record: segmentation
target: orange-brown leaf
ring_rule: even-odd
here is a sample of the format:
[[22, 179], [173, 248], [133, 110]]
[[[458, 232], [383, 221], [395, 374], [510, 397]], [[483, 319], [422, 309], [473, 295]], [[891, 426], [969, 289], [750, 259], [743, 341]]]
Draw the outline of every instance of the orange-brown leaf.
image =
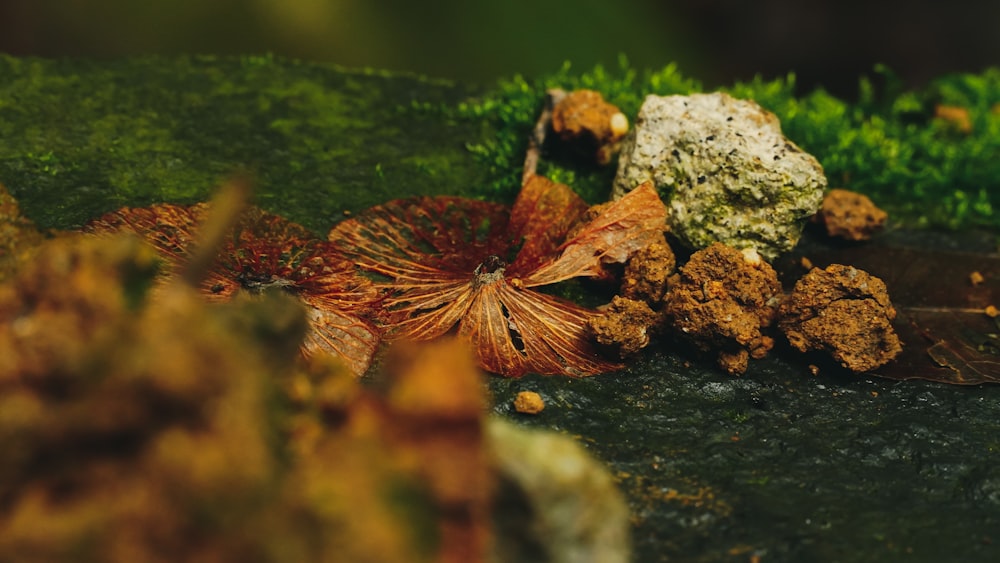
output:
[[[603, 263], [622, 261], [633, 251], [649, 243], [665, 229], [665, 208], [651, 188], [635, 190], [627, 199], [611, 204], [591, 222], [577, 226], [587, 206], [567, 187], [536, 176], [528, 181], [511, 211], [483, 202], [450, 197], [397, 200], [371, 209], [335, 227], [327, 237], [362, 268], [391, 278], [380, 285], [390, 293], [383, 302], [390, 311], [386, 321], [394, 328], [393, 336], [419, 340], [433, 339], [454, 330], [471, 343], [483, 368], [512, 377], [529, 372], [582, 376], [613, 370], [619, 366], [600, 358], [587, 335], [586, 324], [594, 313], [575, 304], [531, 290], [523, 280], [531, 280], [533, 287], [582, 275], [595, 275]], [[577, 234], [567, 241], [565, 236], [575, 227]]]
[[504, 279], [478, 291], [476, 300], [460, 323], [459, 334], [470, 340], [483, 367], [487, 370], [515, 377], [528, 373], [555, 374], [574, 376], [588, 376], [618, 369], [620, 365], [603, 359], [597, 353], [586, 329], [587, 323], [596, 313], [564, 300], [530, 290], [520, 290], [512, 286]]
[[520, 242], [521, 246], [516, 259], [510, 266], [511, 275], [516, 275], [533, 271], [552, 258], [565, 239], [570, 230], [587, 210], [589, 206], [581, 198], [566, 185], [554, 182], [542, 176], [535, 175], [530, 178], [522, 188], [512, 209], [508, 230], [515, 243]]
[[582, 226], [557, 249], [560, 253], [558, 258], [547, 263], [524, 277], [524, 284], [530, 287], [550, 284], [576, 277], [593, 277], [601, 275], [602, 265], [625, 262], [633, 253], [663, 239], [662, 235], [666, 228], [667, 210], [650, 182], [646, 182], [622, 198], [605, 206], [595, 218]]

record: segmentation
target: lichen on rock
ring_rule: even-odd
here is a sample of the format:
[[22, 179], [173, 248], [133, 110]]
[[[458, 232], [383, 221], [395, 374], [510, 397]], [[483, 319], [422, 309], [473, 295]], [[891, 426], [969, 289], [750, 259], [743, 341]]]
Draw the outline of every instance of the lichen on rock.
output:
[[716, 241], [735, 248], [752, 248], [770, 260], [793, 247], [800, 237], [803, 224], [819, 208], [827, 182], [819, 162], [783, 136], [777, 117], [752, 101], [738, 100], [724, 93], [684, 96], [647, 96], [640, 110], [633, 131], [624, 139], [612, 196], [618, 198], [647, 180], [652, 180], [671, 210], [669, 221], [673, 234], [694, 249], [706, 248]]

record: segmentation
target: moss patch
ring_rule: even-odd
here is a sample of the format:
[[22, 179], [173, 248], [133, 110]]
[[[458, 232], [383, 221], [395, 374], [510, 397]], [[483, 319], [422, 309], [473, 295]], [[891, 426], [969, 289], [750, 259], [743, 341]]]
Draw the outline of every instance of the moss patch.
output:
[[462, 193], [479, 182], [478, 165], [464, 147], [478, 130], [468, 122], [447, 121], [402, 110], [416, 103], [455, 104], [469, 93], [451, 84], [403, 76], [390, 77], [374, 72], [350, 72], [328, 65], [314, 65], [266, 57], [230, 58], [147, 58], [108, 62], [0, 58], [0, 178], [19, 200], [25, 213], [44, 227], [72, 227], [116, 207], [164, 202], [186, 203], [206, 199], [221, 178], [237, 170], [250, 170], [257, 179], [257, 201], [322, 233], [344, 215], [396, 197], [419, 194]]
[[[771, 81], [759, 79], [724, 89], [736, 97], [753, 99], [780, 117], [784, 134], [820, 160], [833, 187], [843, 187], [865, 193], [896, 218], [912, 226], [999, 226], [1000, 220], [993, 210], [1000, 207], [1000, 110], [1000, 69], [943, 77], [921, 92], [902, 91], [891, 73], [882, 68], [876, 69], [879, 88], [870, 79], [861, 79], [858, 103], [848, 103], [819, 90], [798, 97], [794, 75]], [[502, 198], [516, 190], [527, 138], [548, 87], [596, 89], [633, 119], [646, 94], [671, 95], [703, 91], [700, 82], [683, 76], [673, 64], [657, 71], [637, 72], [624, 62], [613, 72], [599, 67], [580, 74], [567, 65], [552, 75], [530, 82], [518, 76], [505, 81], [485, 96], [442, 112], [472, 120], [485, 120], [496, 128], [496, 135], [471, 145], [471, 150], [488, 170], [488, 191]], [[540, 173], [573, 186], [592, 203], [607, 197], [615, 167], [599, 168], [572, 161], [549, 159], [540, 166]], [[969, 132], [958, 131], [954, 124], [934, 116], [938, 104], [967, 108], [972, 128]]]

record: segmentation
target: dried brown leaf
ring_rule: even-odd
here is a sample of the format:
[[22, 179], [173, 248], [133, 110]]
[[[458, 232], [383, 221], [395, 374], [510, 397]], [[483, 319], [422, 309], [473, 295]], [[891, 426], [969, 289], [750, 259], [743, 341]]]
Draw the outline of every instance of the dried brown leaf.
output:
[[642, 245], [658, 216], [661, 234], [667, 212], [658, 197], [649, 202], [649, 192], [642, 190], [603, 211], [568, 241], [564, 239], [587, 208], [569, 187], [535, 176], [527, 182], [512, 210], [478, 201], [455, 198], [418, 198], [394, 201], [372, 209], [333, 228], [328, 237], [362, 268], [391, 278], [382, 285], [391, 293], [385, 301], [396, 336], [419, 340], [434, 339], [453, 330], [472, 343], [480, 364], [490, 371], [513, 377], [529, 372], [582, 376], [615, 369], [619, 366], [598, 357], [586, 332], [586, 323], [595, 313], [564, 300], [528, 289], [579, 276], [596, 276], [604, 260], [625, 260], [630, 249]]
[[603, 265], [614, 263], [623, 263], [635, 252], [654, 243], [661, 242], [666, 226], [667, 210], [650, 182], [645, 182], [621, 199], [607, 204], [597, 216], [579, 229], [557, 249], [560, 253], [559, 258], [546, 264], [524, 277], [525, 286], [547, 285], [576, 277], [595, 277], [601, 274]]
[[[209, 300], [228, 301], [238, 292], [258, 293], [267, 290], [280, 289], [296, 295], [306, 307], [310, 328], [303, 345], [303, 353], [329, 352], [343, 359], [357, 375], [367, 369], [380, 339], [379, 331], [370, 319], [379, 296], [377, 289], [367, 280], [357, 274], [354, 264], [345, 258], [329, 243], [317, 238], [302, 226], [256, 208], [252, 208], [243, 214], [239, 223], [232, 231], [199, 289]], [[151, 243], [168, 263], [164, 279], [172, 278], [190, 255], [197, 241], [198, 226], [207, 218], [208, 206], [204, 204], [186, 206], [160, 204], [145, 208], [126, 208], [106, 214], [85, 226], [84, 231], [96, 234], [131, 231]]]

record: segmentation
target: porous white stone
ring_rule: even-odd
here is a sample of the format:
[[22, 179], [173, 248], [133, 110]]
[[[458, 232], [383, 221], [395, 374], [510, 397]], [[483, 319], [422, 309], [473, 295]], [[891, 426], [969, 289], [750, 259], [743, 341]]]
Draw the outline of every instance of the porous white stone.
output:
[[819, 209], [827, 183], [821, 165], [782, 134], [778, 118], [754, 102], [736, 99], [723, 92], [685, 96], [647, 96], [641, 108], [634, 127], [623, 143], [613, 194], [616, 199], [647, 180], [651, 179], [671, 211], [669, 222], [673, 233], [683, 242], [698, 250], [718, 241], [739, 249], [753, 248], [769, 261], [792, 248], [799, 239], [805, 221]]

